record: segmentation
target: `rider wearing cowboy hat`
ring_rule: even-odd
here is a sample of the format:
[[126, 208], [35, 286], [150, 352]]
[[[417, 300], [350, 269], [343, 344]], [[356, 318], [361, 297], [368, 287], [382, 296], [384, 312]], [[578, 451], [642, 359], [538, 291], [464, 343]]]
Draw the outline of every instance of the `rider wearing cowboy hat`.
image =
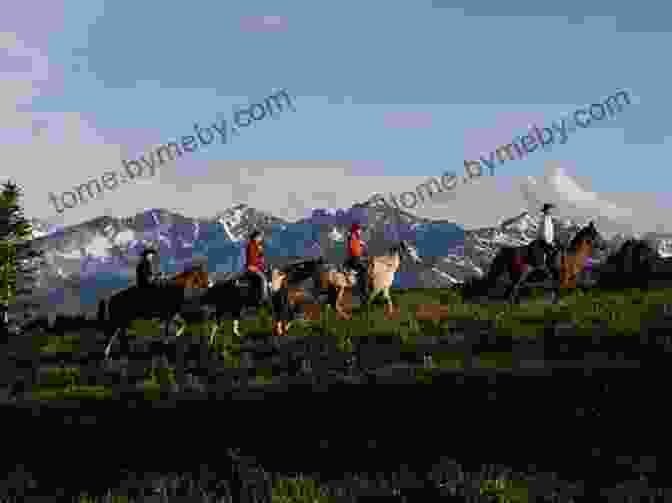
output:
[[255, 230], [250, 233], [250, 238], [246, 247], [246, 271], [256, 280], [256, 290], [260, 301], [264, 300], [266, 296], [267, 286], [267, 279], [265, 275], [265, 265], [263, 241], [263, 233], [259, 230]]
[[345, 266], [355, 270], [357, 273], [357, 282], [363, 296], [367, 297], [368, 287], [367, 269], [364, 256], [365, 252], [365, 243], [361, 236], [361, 226], [357, 223], [353, 223], [348, 237], [347, 248], [348, 256], [345, 263]]
[[555, 242], [554, 223], [551, 215], [551, 211], [555, 206], [552, 204], [545, 203], [541, 209], [542, 215], [535, 250], [538, 264], [543, 264], [548, 270], [552, 270], [552, 260], [557, 249]]
[[142, 253], [140, 261], [136, 268], [136, 278], [138, 287], [143, 288], [150, 288], [158, 286], [158, 281], [161, 277], [157, 268], [157, 251], [151, 248], [146, 248]]

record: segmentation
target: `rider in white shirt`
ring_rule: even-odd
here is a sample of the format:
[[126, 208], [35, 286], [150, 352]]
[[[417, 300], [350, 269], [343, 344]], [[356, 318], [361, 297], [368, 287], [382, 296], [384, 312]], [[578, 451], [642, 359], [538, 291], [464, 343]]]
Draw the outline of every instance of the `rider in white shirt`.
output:
[[550, 212], [553, 207], [554, 206], [546, 203], [542, 209], [542, 221], [539, 230], [539, 238], [543, 240], [547, 244], [554, 245], [554, 226], [552, 217]]
[[542, 212], [541, 223], [539, 227], [538, 240], [538, 245], [544, 253], [544, 263], [549, 269], [552, 268], [551, 260], [556, 249], [554, 227], [553, 219], [550, 212], [554, 205], [546, 203], [542, 208]]

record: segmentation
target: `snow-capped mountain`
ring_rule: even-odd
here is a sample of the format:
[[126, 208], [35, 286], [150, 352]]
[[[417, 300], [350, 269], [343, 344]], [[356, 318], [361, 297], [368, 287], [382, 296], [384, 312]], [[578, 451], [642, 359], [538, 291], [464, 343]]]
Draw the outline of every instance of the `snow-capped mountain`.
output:
[[256, 210], [244, 204], [238, 204], [222, 212], [216, 214], [212, 220], [222, 225], [224, 231], [229, 239], [234, 242], [238, 242], [244, 240], [253, 228], [258, 228], [267, 231], [274, 225], [285, 225], [290, 223], [284, 220], [273, 216], [265, 212]]

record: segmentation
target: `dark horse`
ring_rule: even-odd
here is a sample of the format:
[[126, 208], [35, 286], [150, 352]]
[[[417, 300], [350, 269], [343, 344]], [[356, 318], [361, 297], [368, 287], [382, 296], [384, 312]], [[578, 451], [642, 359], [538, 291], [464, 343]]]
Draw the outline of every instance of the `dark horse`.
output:
[[239, 322], [243, 317], [245, 311], [253, 310], [255, 312], [264, 304], [270, 303], [275, 320], [284, 320], [292, 317], [297, 314], [288, 301], [288, 288], [290, 284], [299, 283], [312, 276], [322, 263], [322, 259], [309, 259], [295, 262], [287, 265], [280, 269], [274, 268], [265, 275], [270, 278], [265, 302], [260, 299], [250, 276], [244, 272], [235, 274], [231, 277], [216, 283], [199, 299], [201, 306], [212, 306], [216, 309], [214, 315], [216, 323], [210, 337], [212, 343], [219, 323], [223, 318], [233, 319], [233, 333], [240, 338]]
[[579, 272], [583, 270], [587, 258], [592, 255], [594, 247], [604, 248], [606, 244], [591, 221], [588, 225], [579, 230], [567, 248], [561, 248], [556, 253], [554, 259], [554, 266], [548, 270], [542, 260], [538, 258], [533, 244], [517, 247], [503, 247], [495, 258], [486, 277], [483, 282], [488, 289], [495, 285], [498, 279], [507, 272], [512, 282], [507, 289], [506, 296], [513, 303], [517, 303], [520, 288], [527, 282], [534, 272], [545, 272], [547, 277], [550, 273], [553, 286], [553, 302], [559, 302], [560, 288], [576, 288], [576, 279]]
[[628, 239], [617, 252], [609, 256], [605, 264], [598, 269], [598, 285], [603, 288], [630, 288], [637, 287], [647, 289], [649, 280], [653, 279], [653, 273], [665, 262], [650, 244], [643, 240]]
[[130, 354], [130, 346], [127, 333], [127, 329], [132, 321], [138, 319], [159, 319], [165, 323], [165, 333], [167, 334], [170, 323], [185, 303], [185, 289], [207, 289], [210, 284], [207, 273], [199, 270], [193, 270], [180, 273], [173, 278], [168, 280], [165, 285], [154, 287], [149, 291], [134, 285], [113, 295], [106, 304], [104, 300], [99, 301], [98, 320], [104, 324], [107, 343], [105, 351], [105, 359], [109, 359], [111, 348], [119, 331], [122, 353]]

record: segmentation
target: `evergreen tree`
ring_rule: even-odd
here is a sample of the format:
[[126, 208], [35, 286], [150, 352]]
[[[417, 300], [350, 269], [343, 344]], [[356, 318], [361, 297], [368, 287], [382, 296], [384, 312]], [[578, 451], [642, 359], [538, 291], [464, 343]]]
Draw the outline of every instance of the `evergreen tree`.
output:
[[2, 184], [2, 190], [0, 194], [0, 327], [6, 328], [8, 320], [8, 306], [19, 295], [31, 294], [31, 285], [35, 279], [34, 273], [38, 270], [44, 252], [34, 250], [32, 240], [32, 228], [30, 223], [25, 217], [19, 202], [22, 196], [19, 187], [10, 181]]

